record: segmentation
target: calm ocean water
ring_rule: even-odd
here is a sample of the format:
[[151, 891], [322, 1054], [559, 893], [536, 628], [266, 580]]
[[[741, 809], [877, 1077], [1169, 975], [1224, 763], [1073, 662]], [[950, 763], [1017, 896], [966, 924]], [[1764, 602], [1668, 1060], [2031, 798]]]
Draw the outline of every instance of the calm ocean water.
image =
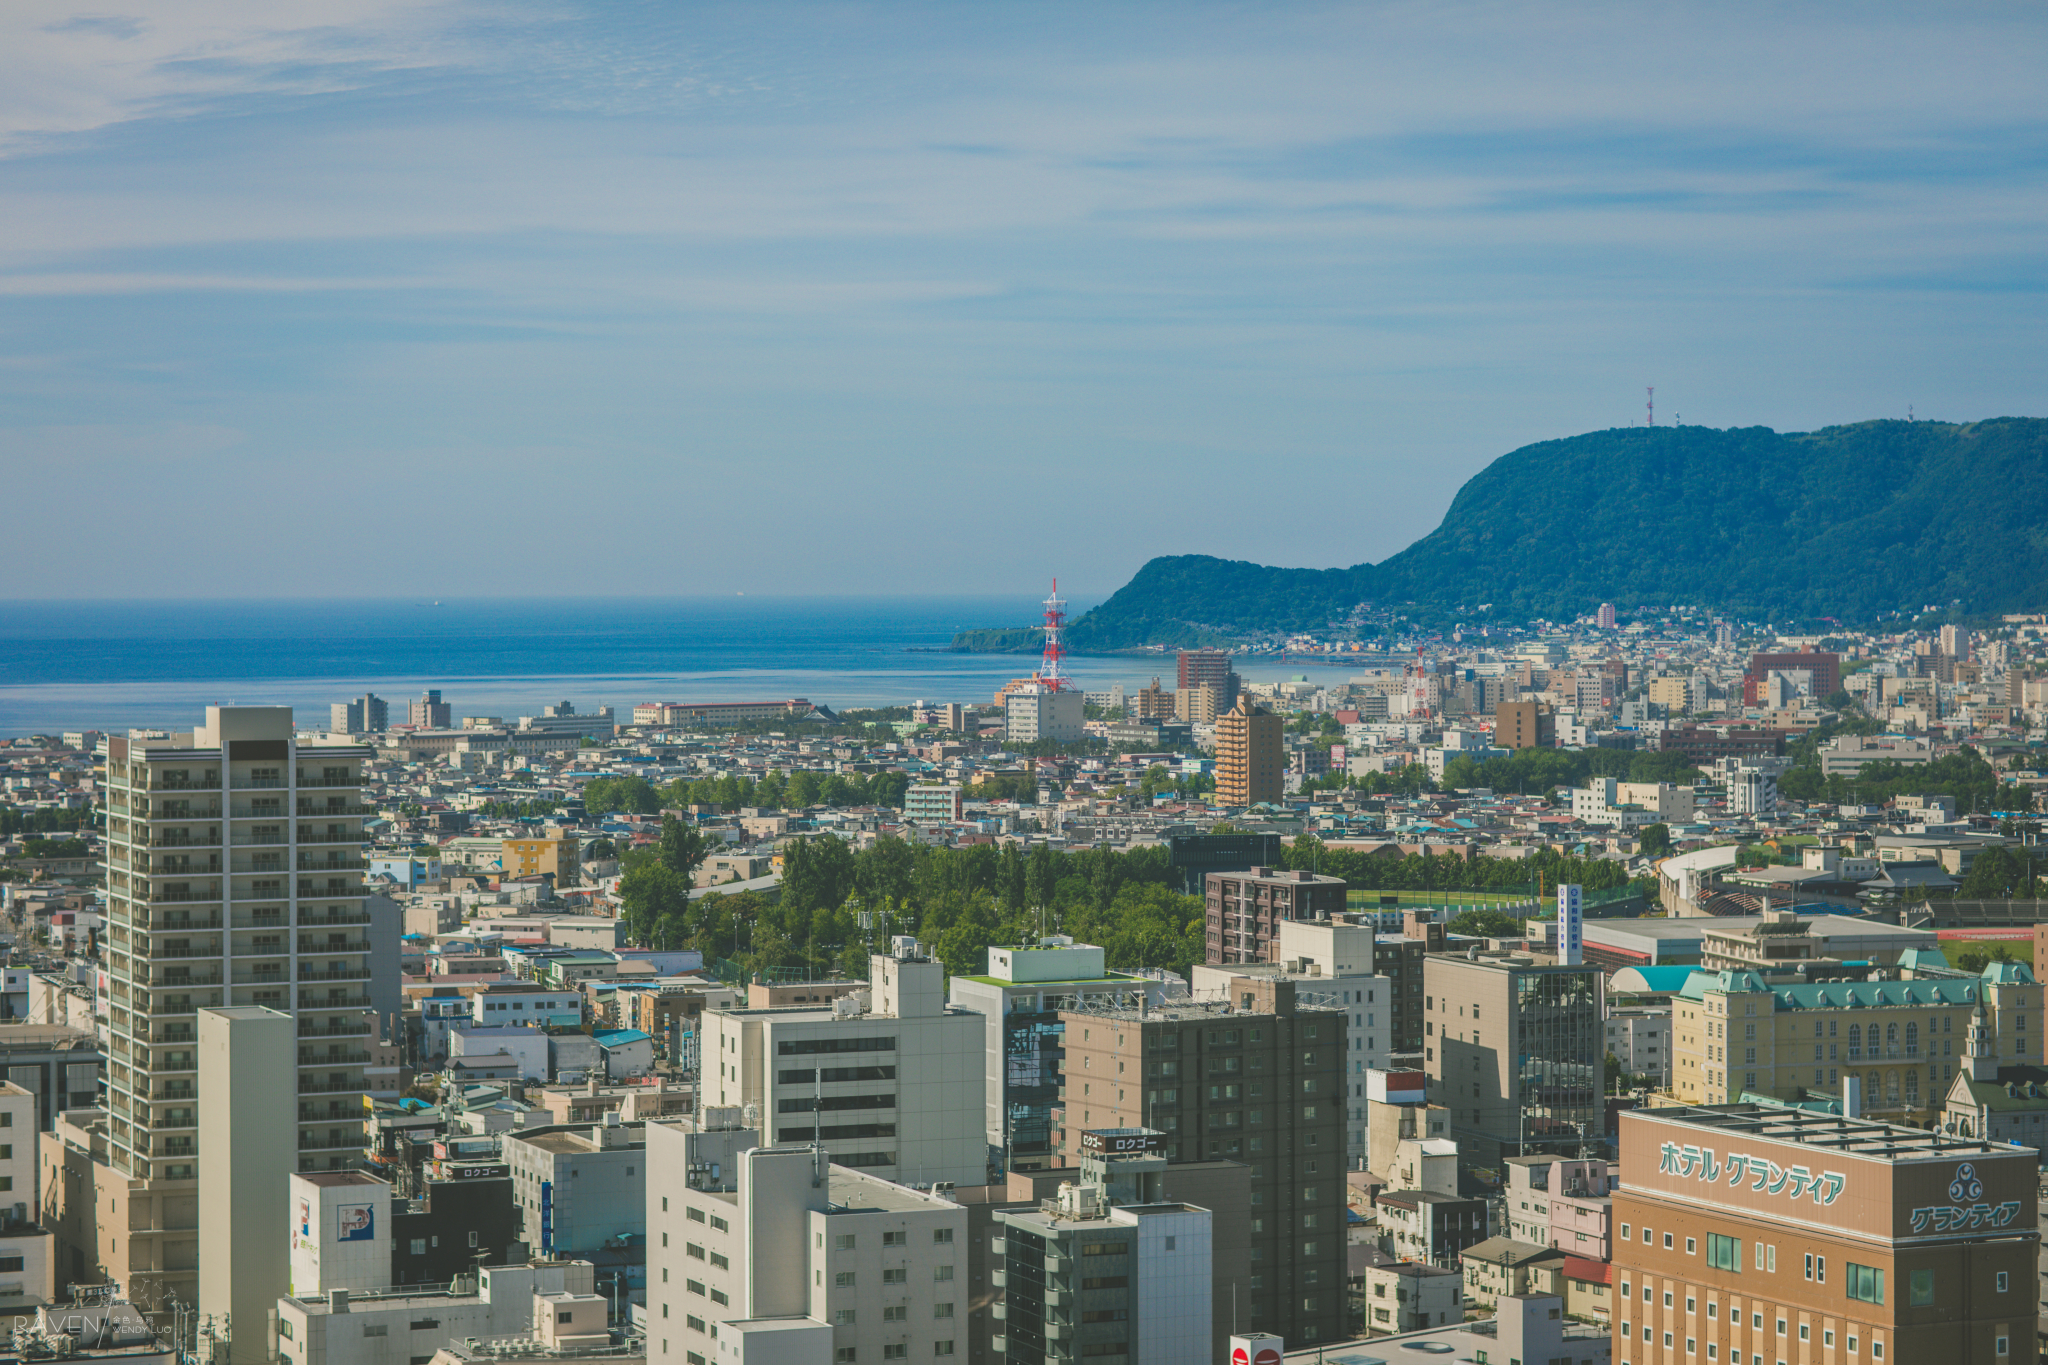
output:
[[[290, 704], [302, 725], [324, 725], [327, 705], [371, 690], [393, 703], [394, 719], [424, 688], [440, 688], [456, 714], [515, 717], [567, 698], [584, 710], [607, 704], [624, 713], [636, 702], [804, 697], [835, 707], [985, 700], [1008, 679], [1031, 670], [1034, 658], [920, 653], [945, 646], [958, 629], [1033, 623], [1042, 611], [1032, 598], [734, 599], [361, 600], [0, 603], [0, 736], [196, 724], [208, 703]], [[1141, 686], [1157, 673], [1173, 686], [1170, 656], [1073, 659], [1069, 671], [1087, 687]]]

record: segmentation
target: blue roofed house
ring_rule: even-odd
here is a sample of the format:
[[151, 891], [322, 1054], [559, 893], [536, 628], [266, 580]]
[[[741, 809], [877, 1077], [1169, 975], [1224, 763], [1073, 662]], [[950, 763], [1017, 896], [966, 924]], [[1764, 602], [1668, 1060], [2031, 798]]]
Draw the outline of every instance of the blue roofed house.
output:
[[603, 1055], [607, 1077], [615, 1081], [645, 1076], [653, 1070], [654, 1050], [652, 1036], [635, 1028], [593, 1029], [592, 1036]]

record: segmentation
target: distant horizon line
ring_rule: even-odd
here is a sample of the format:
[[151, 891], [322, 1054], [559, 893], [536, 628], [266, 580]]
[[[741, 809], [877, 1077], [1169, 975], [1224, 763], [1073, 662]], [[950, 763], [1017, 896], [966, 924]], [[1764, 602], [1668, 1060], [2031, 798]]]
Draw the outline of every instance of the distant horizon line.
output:
[[471, 602], [500, 602], [536, 600], [733, 601], [900, 600], [930, 601], [1019, 598], [1037, 601], [1039, 589], [1018, 589], [1013, 592], [999, 591], [933, 593], [892, 591], [679, 593], [597, 592], [559, 593], [454, 594], [436, 598], [382, 594], [296, 594], [221, 596], [150, 596], [0, 597], [0, 608], [11, 606], [121, 603], [281, 603], [304, 602], [384, 602], [421, 606]]

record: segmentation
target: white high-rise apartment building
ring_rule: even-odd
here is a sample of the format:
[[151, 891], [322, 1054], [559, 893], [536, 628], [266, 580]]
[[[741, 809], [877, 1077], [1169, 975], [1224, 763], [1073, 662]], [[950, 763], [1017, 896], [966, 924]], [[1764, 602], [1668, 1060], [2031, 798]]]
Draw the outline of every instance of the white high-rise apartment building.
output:
[[[648, 1365], [696, 1365], [762, 1359], [857, 1365], [889, 1361], [942, 1362], [965, 1356], [972, 1290], [967, 1274], [967, 1210], [949, 1199], [826, 1162], [812, 1147], [756, 1146], [753, 1129], [697, 1130], [695, 1123], [649, 1126], [647, 1233]], [[731, 1123], [731, 1111], [707, 1112], [708, 1122]]]
[[[278, 1097], [293, 1113], [294, 1165], [301, 1171], [346, 1169], [362, 1146], [365, 1043], [371, 1029], [363, 844], [362, 765], [374, 752], [359, 745], [300, 745], [287, 707], [208, 707], [205, 723], [187, 734], [135, 733], [107, 739], [107, 1119], [104, 1163], [127, 1181], [130, 1201], [167, 1205], [193, 1196], [198, 1170], [198, 1011], [223, 1006], [261, 1006], [293, 1017], [296, 1040], [294, 1091]], [[171, 1290], [186, 1304], [197, 1301], [197, 1227], [152, 1235], [159, 1243], [132, 1273], [131, 1297], [148, 1304]], [[174, 1226], [139, 1215], [134, 1227]]]
[[817, 1133], [834, 1162], [903, 1183], [977, 1185], [987, 1183], [988, 1149], [984, 1129], [986, 1020], [978, 1013], [944, 1004], [945, 969], [909, 937], [899, 937], [892, 952], [871, 957], [869, 1001], [852, 994], [827, 1007], [713, 1008], [702, 1014], [702, 1104], [748, 1109], [757, 1116], [763, 1143], [809, 1143]]

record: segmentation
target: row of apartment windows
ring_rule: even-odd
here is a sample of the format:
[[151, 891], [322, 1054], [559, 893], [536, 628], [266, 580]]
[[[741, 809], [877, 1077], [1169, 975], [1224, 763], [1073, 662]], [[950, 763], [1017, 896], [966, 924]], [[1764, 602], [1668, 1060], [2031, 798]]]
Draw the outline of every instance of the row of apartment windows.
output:
[[[882, 1320], [886, 1323], [907, 1322], [908, 1307], [904, 1305], [884, 1306]], [[955, 1318], [953, 1302], [933, 1304], [933, 1319], [938, 1320], [949, 1320]], [[834, 1320], [837, 1325], [849, 1326], [857, 1324], [857, 1309], [841, 1309], [836, 1311]]]

